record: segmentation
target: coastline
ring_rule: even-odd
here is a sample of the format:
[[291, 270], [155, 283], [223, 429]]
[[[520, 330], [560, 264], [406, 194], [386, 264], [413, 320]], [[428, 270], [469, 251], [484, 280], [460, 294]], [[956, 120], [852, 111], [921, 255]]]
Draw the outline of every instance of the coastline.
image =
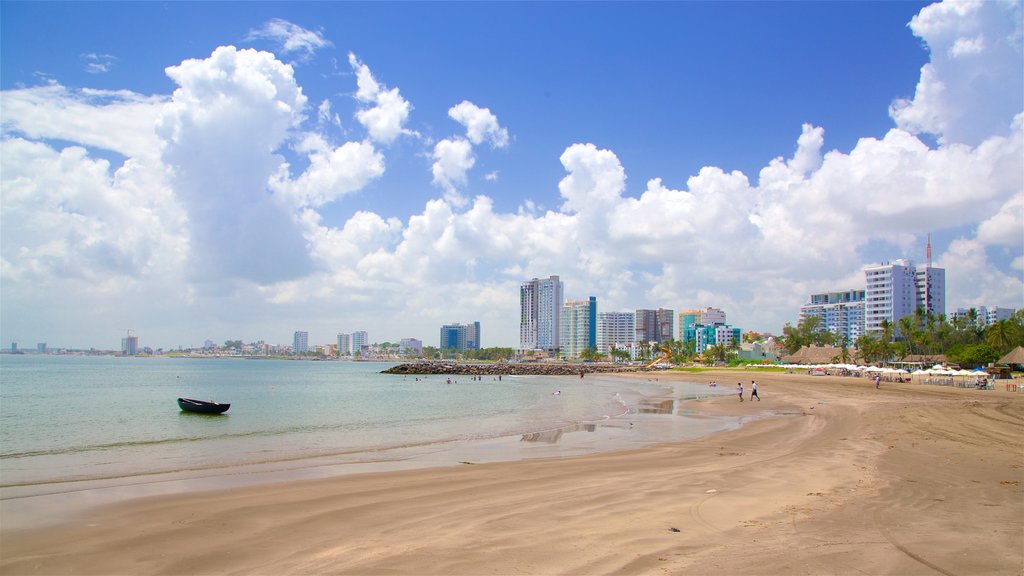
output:
[[595, 454], [363, 474], [145, 498], [99, 509], [64, 524], [29, 530], [0, 530], [0, 574], [139, 573], [365, 573], [504, 574], [700, 572], [721, 574], [844, 573], [1020, 573], [1024, 567], [1024, 471], [1023, 454], [1024, 394], [892, 383], [877, 390], [865, 379], [714, 370], [706, 373], [642, 373], [627, 377], [721, 383], [758, 381], [763, 402], [739, 402], [735, 395], [684, 402], [677, 408], [701, 414], [751, 417], [741, 428], [684, 442]]

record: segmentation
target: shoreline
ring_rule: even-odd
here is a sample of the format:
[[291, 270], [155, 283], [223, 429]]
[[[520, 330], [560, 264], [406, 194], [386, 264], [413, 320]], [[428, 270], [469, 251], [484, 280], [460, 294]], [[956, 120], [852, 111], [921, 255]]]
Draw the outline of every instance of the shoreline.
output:
[[[0, 574], [140, 573], [367, 573], [380, 572], [449, 574], [500, 573], [651, 573], [693, 571], [704, 573], [972, 573], [1019, 574], [1024, 566], [1024, 468], [1020, 456], [1024, 451], [1024, 394], [892, 383], [877, 390], [864, 379], [727, 371], [657, 374], [658, 381], [727, 382], [758, 380], [763, 402], [739, 402], [734, 395], [680, 403], [678, 410], [713, 416], [759, 417], [736, 429], [691, 440], [595, 454], [357, 474], [146, 498], [101, 508], [57, 526], [0, 532]], [[652, 378], [649, 372], [618, 377]]]

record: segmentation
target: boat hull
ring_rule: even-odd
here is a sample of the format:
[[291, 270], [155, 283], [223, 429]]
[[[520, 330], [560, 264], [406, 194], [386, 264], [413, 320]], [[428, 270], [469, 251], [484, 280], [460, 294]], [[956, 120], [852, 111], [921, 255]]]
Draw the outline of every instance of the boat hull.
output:
[[177, 402], [182, 411], [207, 414], [220, 414], [226, 411], [230, 408], [230, 404], [222, 404], [214, 402], [210, 402], [178, 397]]

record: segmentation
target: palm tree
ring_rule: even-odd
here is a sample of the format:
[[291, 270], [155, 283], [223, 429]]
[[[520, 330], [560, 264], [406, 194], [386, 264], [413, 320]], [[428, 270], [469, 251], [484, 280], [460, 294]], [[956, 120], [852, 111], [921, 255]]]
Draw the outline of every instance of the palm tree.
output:
[[990, 325], [985, 332], [985, 339], [988, 344], [1001, 354], [1004, 354], [1012, 348], [1012, 344], [1014, 340], [1014, 328], [1008, 320], [1001, 320]]

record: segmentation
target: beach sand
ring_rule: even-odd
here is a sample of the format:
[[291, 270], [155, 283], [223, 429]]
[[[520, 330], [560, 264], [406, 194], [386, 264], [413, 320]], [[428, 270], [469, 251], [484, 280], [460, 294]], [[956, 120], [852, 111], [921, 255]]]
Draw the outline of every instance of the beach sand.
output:
[[763, 401], [739, 402], [736, 395], [684, 403], [676, 409], [761, 417], [735, 430], [688, 442], [586, 456], [363, 474], [135, 500], [99, 509], [58, 526], [0, 532], [0, 574], [442, 574], [1024, 574], [1024, 393], [884, 383], [879, 391], [866, 379], [718, 372], [700, 374], [657, 374], [660, 380], [716, 381], [731, 388], [756, 378]]

